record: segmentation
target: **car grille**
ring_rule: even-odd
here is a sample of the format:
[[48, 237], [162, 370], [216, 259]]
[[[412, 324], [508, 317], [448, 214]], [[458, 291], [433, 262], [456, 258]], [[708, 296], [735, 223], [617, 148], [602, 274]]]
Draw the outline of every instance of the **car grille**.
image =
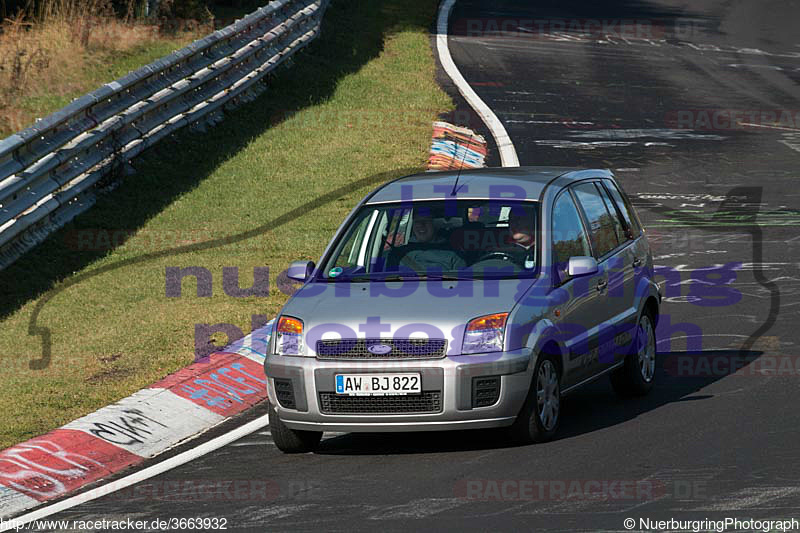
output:
[[420, 394], [410, 395], [380, 396], [350, 396], [338, 395], [332, 392], [319, 392], [320, 412], [330, 414], [396, 414], [419, 413], [437, 413], [442, 411], [441, 391], [424, 391]]
[[[337, 360], [344, 359], [393, 360], [434, 359], [443, 358], [446, 353], [446, 339], [391, 339], [369, 338], [367, 339], [333, 339], [319, 340], [316, 345], [317, 358]], [[371, 353], [368, 348], [375, 345], [385, 345], [392, 349], [387, 353]]]

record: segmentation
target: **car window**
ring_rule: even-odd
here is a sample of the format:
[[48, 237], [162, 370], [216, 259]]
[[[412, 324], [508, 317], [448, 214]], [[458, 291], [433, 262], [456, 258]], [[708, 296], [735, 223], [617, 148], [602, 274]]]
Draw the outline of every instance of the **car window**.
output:
[[629, 233], [628, 238], [635, 238], [639, 236], [641, 232], [641, 229], [633, 212], [633, 209], [626, 197], [623, 197], [619, 189], [616, 184], [609, 180], [604, 180], [606, 186], [623, 217], [627, 232]]
[[573, 189], [584, 212], [588, 223], [590, 236], [594, 245], [595, 254], [598, 258], [603, 256], [618, 246], [619, 242], [612, 217], [608, 211], [602, 198], [595, 184], [590, 182], [574, 186]]
[[388, 251], [395, 246], [401, 246], [407, 243], [409, 240], [411, 228], [411, 209], [403, 209], [399, 216], [393, 216], [385, 232], [383, 242], [383, 250]]
[[348, 237], [342, 243], [341, 248], [333, 265], [342, 269], [350, 267], [363, 266], [365, 263], [365, 258], [366, 250], [364, 237], [367, 232], [368, 227], [373, 224], [378, 215], [378, 211], [372, 211], [363, 214], [354, 226]]
[[597, 183], [598, 187], [597, 187], [603, 200], [604, 204], [612, 222], [616, 238], [619, 243], [623, 243], [628, 239], [628, 235], [624, 230], [623, 224], [615, 207], [605, 188], [599, 183]]
[[401, 202], [374, 206], [364, 206], [345, 230], [340, 242], [327, 259], [322, 270], [324, 278], [336, 281], [378, 279], [388, 274], [397, 274], [405, 277], [446, 275], [467, 278], [534, 276], [537, 272], [537, 207], [535, 202], [506, 199], [475, 199], [452, 202], [443, 200], [424, 200], [410, 204]]
[[564, 281], [567, 263], [570, 257], [579, 256], [591, 256], [591, 252], [584, 227], [577, 209], [569, 192], [560, 194], [554, 205], [552, 224], [553, 260], [560, 280]]

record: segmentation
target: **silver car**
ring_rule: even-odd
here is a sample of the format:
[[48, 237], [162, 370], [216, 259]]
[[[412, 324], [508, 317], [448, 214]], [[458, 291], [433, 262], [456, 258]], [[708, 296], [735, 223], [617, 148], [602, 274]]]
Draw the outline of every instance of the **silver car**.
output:
[[655, 372], [655, 332], [661, 298], [654, 276], [651, 252], [638, 216], [610, 171], [524, 167], [416, 174], [391, 181], [368, 194], [347, 217], [317, 263], [302, 261], [291, 263], [287, 276], [302, 283], [275, 320], [269, 353], [264, 366], [268, 382], [271, 433], [277, 446], [285, 452], [314, 451], [324, 431], [351, 432], [422, 431], [504, 427], [513, 441], [527, 443], [552, 439], [559, 425], [561, 397], [608, 373], [618, 394], [643, 395], [652, 388]]

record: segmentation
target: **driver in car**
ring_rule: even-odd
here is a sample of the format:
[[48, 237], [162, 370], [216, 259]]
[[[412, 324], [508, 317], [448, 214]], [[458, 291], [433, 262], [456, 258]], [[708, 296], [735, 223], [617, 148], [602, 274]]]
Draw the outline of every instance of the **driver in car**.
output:
[[466, 266], [464, 259], [456, 252], [448, 248], [448, 241], [441, 235], [437, 235], [432, 214], [415, 212], [412, 226], [412, 232], [415, 243], [422, 245], [405, 254], [399, 264], [410, 268], [419, 273], [425, 273], [430, 270], [443, 271], [454, 271]]

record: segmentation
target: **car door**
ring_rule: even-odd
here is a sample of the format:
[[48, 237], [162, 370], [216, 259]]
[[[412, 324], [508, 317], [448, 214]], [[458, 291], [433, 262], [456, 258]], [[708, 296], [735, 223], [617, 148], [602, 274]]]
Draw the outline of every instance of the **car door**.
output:
[[[614, 339], [616, 360], [622, 360], [631, 341], [637, 316], [636, 299], [636, 288], [637, 272], [645, 266], [647, 249], [644, 245], [642, 231], [629, 203], [623, 196], [617, 185], [611, 179], [605, 179], [599, 182], [601, 193], [612, 215], [617, 218], [621, 244], [611, 259], [617, 264], [611, 269], [609, 285], [609, 300], [615, 311], [616, 330]], [[619, 281], [612, 282], [612, 278]]]
[[551, 246], [554, 290], [563, 293], [556, 308], [551, 311], [552, 319], [567, 350], [563, 380], [562, 385], [565, 389], [582, 381], [591, 375], [592, 346], [597, 345], [592, 330], [596, 324], [595, 316], [603, 312], [605, 298], [597, 288], [602, 285], [605, 275], [601, 273], [574, 278], [568, 275], [566, 267], [570, 257], [593, 255], [586, 227], [569, 189], [565, 189], [554, 199], [551, 222]]
[[[616, 335], [617, 317], [621, 310], [617, 305], [623, 303], [623, 298], [617, 296], [624, 285], [620, 273], [620, 259], [616, 255], [621, 249], [621, 242], [619, 222], [615, 210], [612, 217], [601, 189], [601, 184], [596, 181], [587, 181], [571, 186], [587, 227], [594, 255], [601, 275], [595, 288], [598, 296], [598, 308], [591, 318], [592, 326], [590, 330], [590, 355], [587, 360], [588, 372], [592, 374], [606, 369], [615, 363], [617, 359], [614, 341]], [[610, 284], [613, 284], [614, 299], [609, 297]]]
[[[621, 217], [602, 180], [598, 180], [595, 184], [607, 212], [604, 216], [610, 232], [613, 229], [613, 236], [616, 240], [616, 246], [606, 253], [605, 260], [605, 268], [608, 273], [608, 295], [607, 302], [609, 313], [609, 318], [613, 326], [613, 338], [604, 339], [607, 343], [618, 338], [622, 339], [629, 326], [631, 306], [634, 299], [633, 258], [632, 242], [628, 237], [623, 225]], [[609, 344], [607, 352], [612, 352], [615, 360], [619, 358], [624, 354], [624, 350], [617, 350], [613, 344]]]

